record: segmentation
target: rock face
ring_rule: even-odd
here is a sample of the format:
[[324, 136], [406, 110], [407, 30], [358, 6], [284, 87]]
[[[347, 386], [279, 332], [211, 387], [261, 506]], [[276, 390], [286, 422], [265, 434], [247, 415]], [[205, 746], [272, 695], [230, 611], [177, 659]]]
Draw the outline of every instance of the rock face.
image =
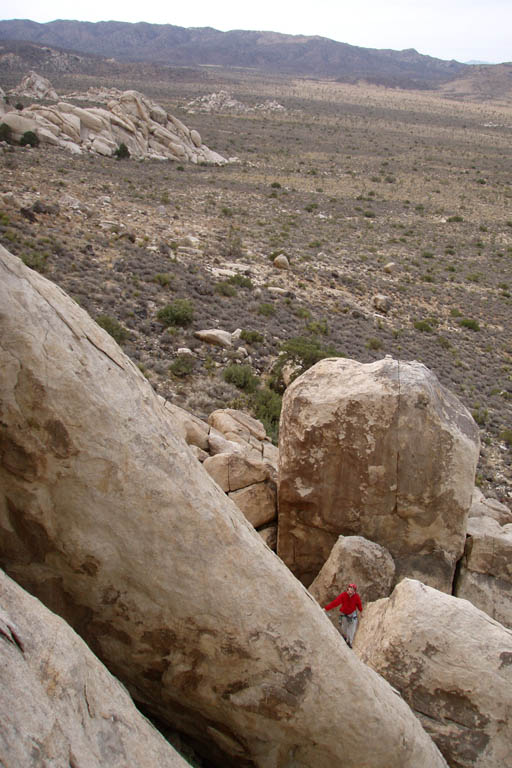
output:
[[1, 686], [0, 709], [2, 736], [0, 747], [0, 762], [6, 766], [87, 766], [91, 768], [120, 768], [128, 765], [149, 768], [185, 768], [188, 764], [136, 709], [123, 686], [113, 677], [72, 629], [0, 571], [0, 590], [2, 606], [0, 613], [0, 682]]
[[197, 131], [192, 131], [158, 105], [136, 91], [124, 91], [104, 107], [83, 108], [70, 103], [62, 102], [49, 106], [34, 104], [24, 109], [21, 117], [16, 111], [6, 112], [1, 121], [11, 126], [15, 140], [28, 130], [34, 131], [42, 142], [61, 147], [75, 153], [86, 151], [96, 154], [112, 156], [122, 142], [126, 144], [132, 158], [170, 159], [183, 162], [202, 163], [221, 165], [228, 161], [204, 145]]
[[512, 734], [512, 633], [467, 602], [444, 594], [413, 580], [406, 579], [396, 586], [392, 596], [368, 606], [356, 635], [354, 647], [358, 656], [387, 679], [398, 690], [414, 710], [445, 756], [449, 765], [459, 768], [501, 768], [510, 763], [510, 747]]
[[512, 524], [501, 526], [495, 519], [488, 517], [469, 518], [465, 551], [454, 587], [454, 592], [458, 597], [466, 599], [504, 625], [512, 629]]
[[[0, 247], [0, 394], [1, 398], [0, 487], [0, 566], [69, 622], [154, 716], [191, 737], [216, 765], [270, 768], [330, 768], [336, 764], [351, 768], [439, 768], [446, 764], [411, 712], [380, 677], [362, 664], [342, 643], [314, 601], [195, 459], [169, 414], [144, 377], [104, 331], [59, 289]], [[349, 724], [350, 739], [339, 739]], [[345, 669], [343, 676], [331, 673], [337, 667]]]
[[[330, 602], [352, 582], [356, 583], [364, 606], [368, 603], [389, 595], [392, 589], [395, 573], [395, 567], [392, 557], [385, 548], [360, 536], [340, 536], [336, 542], [325, 564], [318, 575], [309, 588], [309, 591], [322, 606]], [[329, 615], [335, 617], [336, 612], [332, 611]]]
[[369, 365], [346, 359], [324, 359], [303, 374], [285, 392], [281, 418], [279, 452], [280, 456], [278, 553], [305, 585], [309, 585], [325, 562], [338, 535], [360, 535], [387, 548], [395, 560], [397, 581], [406, 574], [445, 591], [451, 591], [453, 572], [464, 547], [466, 521], [472, 493], [479, 448], [478, 429], [471, 416], [457, 398], [445, 389], [426, 367], [416, 362], [406, 363], [387, 358]]

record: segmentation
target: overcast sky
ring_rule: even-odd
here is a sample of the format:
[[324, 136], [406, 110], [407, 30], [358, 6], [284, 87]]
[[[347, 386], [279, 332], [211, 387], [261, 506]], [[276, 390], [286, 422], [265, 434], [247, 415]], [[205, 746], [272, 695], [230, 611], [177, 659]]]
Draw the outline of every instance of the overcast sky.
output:
[[319, 35], [358, 46], [399, 50], [413, 47], [421, 53], [444, 59], [455, 59], [459, 61], [480, 60], [494, 63], [512, 60], [512, 0], [359, 0], [315, 0], [311, 3], [293, 0], [260, 0], [251, 4], [240, 0], [195, 0], [177, 3], [166, 0], [148, 0], [140, 6], [121, 0], [89, 0], [78, 5], [59, 0], [0, 0], [0, 19], [23, 18], [43, 22], [59, 19], [76, 19], [86, 21], [113, 20], [135, 22], [140, 21], [189, 27], [210, 26], [223, 31], [234, 29], [270, 30], [290, 34]]

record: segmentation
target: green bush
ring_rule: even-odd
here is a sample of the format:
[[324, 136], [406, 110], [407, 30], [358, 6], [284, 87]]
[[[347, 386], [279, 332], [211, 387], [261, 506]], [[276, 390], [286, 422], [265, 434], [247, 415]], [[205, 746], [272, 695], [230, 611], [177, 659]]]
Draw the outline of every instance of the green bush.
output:
[[451, 223], [459, 223], [464, 221], [463, 217], [459, 215], [455, 215], [448, 217], [447, 221]]
[[26, 146], [28, 145], [34, 148], [38, 147], [40, 143], [38, 136], [34, 132], [29, 130], [25, 132], [22, 136], [20, 140], [20, 146]]
[[258, 314], [269, 317], [275, 314], [275, 308], [272, 304], [268, 303], [261, 303], [258, 308]]
[[194, 310], [192, 302], [187, 299], [177, 299], [158, 311], [157, 317], [160, 322], [167, 327], [172, 326], [179, 326], [184, 327], [188, 325], [192, 322], [194, 314]]
[[414, 322], [414, 328], [422, 332], [426, 332], [428, 333], [433, 331], [433, 329], [430, 323], [425, 320], [418, 320]]
[[237, 292], [235, 286], [226, 281], [222, 281], [215, 285], [215, 292], [221, 295], [230, 297], [235, 296]]
[[509, 448], [512, 447], [512, 429], [507, 428], [500, 433], [500, 438]]
[[229, 277], [226, 282], [232, 285], [244, 288], [252, 289], [254, 287], [252, 282], [250, 278], [239, 274], [236, 274]]
[[117, 320], [108, 315], [99, 315], [96, 319], [97, 324], [110, 334], [118, 344], [122, 344], [129, 336], [129, 332]]
[[258, 379], [252, 372], [250, 365], [244, 365], [233, 363], [226, 367], [223, 373], [223, 377], [226, 382], [232, 384], [238, 388], [248, 392], [254, 392], [258, 383]]
[[153, 276], [153, 281], [159, 284], [160, 286], [165, 287], [169, 286], [172, 283], [173, 277], [170, 273], [158, 273]]
[[256, 331], [252, 330], [242, 330], [240, 335], [240, 339], [250, 344], [262, 342], [264, 338], [263, 335]]
[[20, 256], [25, 265], [34, 270], [43, 273], [46, 269], [46, 262], [48, 255], [47, 253], [43, 253], [31, 251], [32, 252], [24, 253]]
[[282, 404], [282, 398], [278, 393], [265, 386], [257, 389], [251, 399], [251, 404], [253, 412], [256, 418], [260, 420], [263, 424], [267, 433], [271, 438], [274, 444], [277, 444], [278, 439], [279, 423]]
[[288, 363], [293, 363], [297, 369], [293, 378], [295, 378], [319, 361], [325, 358], [342, 356], [333, 345], [323, 345], [313, 338], [300, 336], [290, 338], [282, 344], [279, 356], [271, 370], [269, 382], [270, 387], [276, 392], [281, 393], [284, 391], [284, 383], [282, 380], [282, 371], [284, 366]]
[[462, 327], [467, 328], [473, 331], [480, 331], [480, 327], [478, 322], [475, 320], [471, 318], [464, 318], [459, 321], [459, 325]]
[[130, 159], [130, 154], [129, 150], [127, 146], [124, 142], [121, 142], [118, 147], [114, 153], [114, 156], [119, 160], [126, 159]]
[[0, 141], [4, 141], [8, 143], [12, 142], [12, 127], [5, 123], [0, 123]]
[[169, 371], [176, 377], [184, 377], [190, 374], [194, 369], [195, 365], [195, 361], [193, 357], [187, 354], [186, 355], [182, 354], [177, 357], [169, 367]]

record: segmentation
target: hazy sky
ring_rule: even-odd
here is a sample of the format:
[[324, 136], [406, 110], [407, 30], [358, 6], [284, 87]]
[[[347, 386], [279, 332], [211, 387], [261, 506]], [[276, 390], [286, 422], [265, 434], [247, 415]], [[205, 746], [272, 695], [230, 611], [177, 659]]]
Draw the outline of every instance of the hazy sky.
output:
[[0, 0], [0, 19], [23, 18], [43, 22], [59, 19], [76, 19], [86, 21], [114, 20], [135, 22], [140, 21], [189, 27], [210, 26], [220, 30], [239, 29], [268, 30], [292, 34], [319, 35], [358, 46], [395, 49], [416, 48], [419, 52], [440, 58], [462, 61], [479, 60], [494, 62], [512, 61], [512, 0], [359, 0], [316, 0], [309, 2], [286, 0], [260, 0], [256, 2], [217, 0], [196, 0], [176, 3], [160, 0], [149, 0], [140, 6], [121, 0], [90, 0], [77, 5], [60, 0]]

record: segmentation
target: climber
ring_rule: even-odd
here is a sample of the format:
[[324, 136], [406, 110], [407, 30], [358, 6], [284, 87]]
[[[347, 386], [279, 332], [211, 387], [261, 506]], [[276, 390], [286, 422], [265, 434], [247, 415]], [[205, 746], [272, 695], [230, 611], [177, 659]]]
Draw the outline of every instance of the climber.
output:
[[360, 597], [357, 591], [357, 585], [351, 582], [345, 591], [340, 594], [330, 603], [324, 607], [324, 611], [328, 611], [335, 607], [340, 606], [339, 624], [341, 633], [347, 644], [351, 649], [358, 623], [357, 609], [361, 614], [363, 610]]

